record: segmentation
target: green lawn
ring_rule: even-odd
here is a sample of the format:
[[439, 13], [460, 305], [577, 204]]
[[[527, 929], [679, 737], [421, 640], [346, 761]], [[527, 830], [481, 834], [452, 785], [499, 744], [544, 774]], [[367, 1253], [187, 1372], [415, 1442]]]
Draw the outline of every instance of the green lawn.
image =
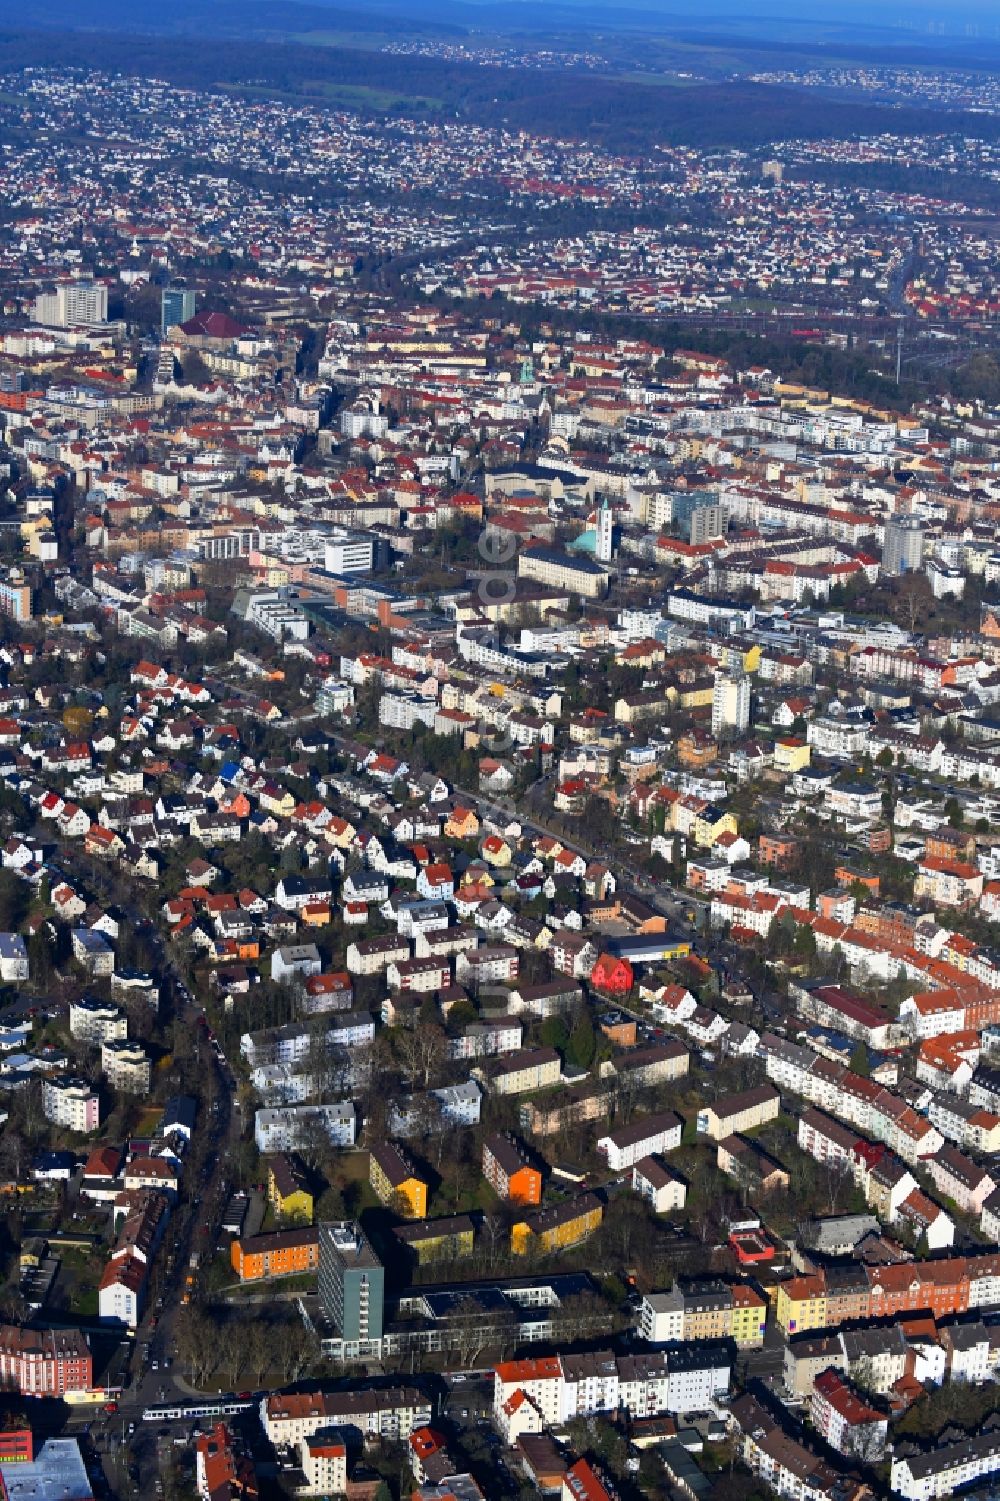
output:
[[451, 1186], [446, 1183], [431, 1197], [428, 1218], [444, 1217], [458, 1214], [479, 1212], [488, 1213], [496, 1208], [499, 1200], [482, 1175], [469, 1176], [456, 1198]]
[[70, 1304], [70, 1311], [81, 1318], [89, 1319], [97, 1317], [99, 1310], [98, 1288], [91, 1286], [78, 1286], [74, 1291]]
[[[228, 1289], [224, 1295], [226, 1301], [240, 1301], [271, 1292], [276, 1293], [292, 1294], [298, 1292], [315, 1294], [318, 1274], [314, 1271], [259, 1279], [237, 1285], [231, 1279]], [[235, 1280], [236, 1273], [232, 1271], [231, 1276]]]

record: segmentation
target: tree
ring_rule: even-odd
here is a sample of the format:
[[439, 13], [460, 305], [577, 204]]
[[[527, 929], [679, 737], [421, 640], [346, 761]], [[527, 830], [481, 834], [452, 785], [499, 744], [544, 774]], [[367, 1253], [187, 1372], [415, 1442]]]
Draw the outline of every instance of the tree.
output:
[[833, 1215], [839, 1212], [840, 1205], [846, 1198], [853, 1184], [853, 1177], [845, 1161], [829, 1158], [821, 1166], [821, 1176], [829, 1214]]
[[175, 1343], [178, 1355], [188, 1374], [189, 1379], [196, 1388], [203, 1388], [209, 1375], [215, 1368], [218, 1357], [218, 1329], [202, 1310], [192, 1304], [180, 1310], [175, 1326]]
[[248, 1347], [248, 1335], [249, 1325], [244, 1320], [235, 1317], [227, 1320], [217, 1331], [218, 1367], [228, 1378], [231, 1386], [235, 1387], [246, 1362]]
[[953, 796], [947, 799], [944, 805], [944, 813], [950, 826], [956, 829], [962, 828], [964, 820], [963, 810], [958, 800]]
[[561, 1053], [565, 1050], [569, 1037], [568, 1029], [563, 1018], [557, 1014], [544, 1019], [539, 1030], [539, 1040], [543, 1046], [553, 1048]]
[[510, 1201], [501, 1201], [488, 1213], [484, 1215], [481, 1223], [479, 1243], [488, 1267], [492, 1271], [507, 1259], [510, 1249], [512, 1226], [523, 1218], [523, 1213], [518, 1206]]
[[89, 734], [93, 719], [93, 713], [88, 709], [79, 705], [70, 705], [63, 711], [62, 720], [66, 733], [76, 739], [83, 739]]
[[20, 1181], [25, 1168], [29, 1149], [22, 1133], [13, 1122], [8, 1122], [0, 1137], [0, 1172], [16, 1181]]
[[421, 1023], [410, 1028], [397, 1029], [394, 1034], [396, 1052], [405, 1076], [411, 1084], [420, 1084], [426, 1090], [446, 1057], [446, 1037], [444, 1031], [439, 1025]]
[[853, 1072], [863, 1077], [868, 1077], [870, 1073], [870, 1064], [868, 1048], [864, 1040], [860, 1039], [855, 1045], [850, 1058], [850, 1067]]
[[596, 1038], [589, 1010], [582, 1007], [575, 1021], [567, 1042], [566, 1055], [568, 1063], [582, 1069], [588, 1069], [593, 1061], [596, 1049]]
[[255, 1320], [249, 1326], [250, 1330], [247, 1355], [250, 1372], [254, 1379], [255, 1386], [262, 1386], [264, 1374], [270, 1369], [274, 1352], [274, 1331], [264, 1320]]
[[322, 1191], [316, 1202], [315, 1211], [317, 1222], [343, 1220], [346, 1216], [344, 1197], [340, 1188], [335, 1185], [330, 1185]]
[[184, 354], [181, 364], [184, 383], [190, 385], [206, 385], [210, 383], [212, 378], [211, 373], [204, 359], [197, 350], [193, 349]]
[[282, 1382], [287, 1385], [301, 1380], [315, 1364], [319, 1354], [319, 1346], [315, 1335], [299, 1320], [293, 1324], [283, 1325], [279, 1333], [275, 1331], [275, 1345]]
[[477, 1021], [478, 1013], [470, 1001], [459, 1001], [450, 1008], [447, 1015], [447, 1024], [449, 1032], [455, 1032]]
[[562, 1297], [551, 1313], [554, 1344], [607, 1336], [613, 1332], [616, 1319], [612, 1309], [603, 1296], [590, 1292], [583, 1292]]
[[26, 883], [9, 868], [0, 868], [0, 930], [8, 932], [16, 932], [20, 930], [27, 912], [29, 888]]
[[489, 1332], [485, 1309], [474, 1296], [465, 1296], [456, 1303], [449, 1325], [461, 1364], [466, 1367], [473, 1366], [488, 1342]]
[[47, 924], [43, 923], [27, 940], [27, 947], [30, 975], [34, 984], [41, 990], [47, 990], [52, 983], [54, 972], [52, 957], [52, 943]]
[[789, 955], [793, 949], [798, 926], [790, 911], [785, 911], [776, 922], [772, 923], [768, 937], [768, 951], [775, 956]]
[[796, 924], [796, 930], [792, 945], [793, 954], [798, 958], [809, 961], [816, 957], [817, 950], [815, 934], [811, 926], [805, 923]]

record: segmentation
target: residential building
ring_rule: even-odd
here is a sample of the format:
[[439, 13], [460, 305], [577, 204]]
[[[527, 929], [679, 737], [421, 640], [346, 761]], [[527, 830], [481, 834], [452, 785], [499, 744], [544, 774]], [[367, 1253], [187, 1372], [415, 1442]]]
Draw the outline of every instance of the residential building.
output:
[[472, 1218], [464, 1214], [409, 1223], [396, 1227], [393, 1232], [394, 1236], [415, 1258], [421, 1267], [434, 1261], [448, 1261], [472, 1254], [474, 1248], [475, 1228]]
[[711, 725], [713, 737], [718, 738], [726, 732], [743, 733], [749, 728], [751, 705], [751, 690], [749, 678], [743, 675], [717, 674], [713, 684]]
[[533, 1049], [525, 1049], [491, 1061], [481, 1069], [474, 1070], [474, 1076], [483, 1078], [491, 1093], [509, 1095], [543, 1089], [559, 1082], [562, 1073], [560, 1056], [554, 1048], [540, 1047]]
[[1000, 1470], [1000, 1436], [993, 1431], [963, 1436], [960, 1440], [946, 1443], [938, 1442], [930, 1451], [893, 1457], [889, 1483], [892, 1491], [909, 1501], [932, 1501], [936, 1498], [952, 1495], [955, 1491], [994, 1475]]
[[233, 1238], [230, 1247], [230, 1258], [233, 1268], [242, 1283], [292, 1275], [317, 1270], [319, 1263], [319, 1240], [317, 1230], [313, 1227], [302, 1228], [256, 1235], [248, 1238]]
[[530, 1159], [526, 1150], [518, 1140], [509, 1134], [496, 1134], [487, 1138], [483, 1145], [482, 1168], [484, 1176], [498, 1196], [519, 1204], [536, 1205], [541, 1203], [543, 1181], [541, 1172]]
[[98, 1128], [100, 1116], [100, 1102], [98, 1093], [84, 1080], [70, 1076], [58, 1076], [42, 1080], [42, 1108], [46, 1118], [53, 1123], [79, 1133], [90, 1133]]
[[780, 1109], [780, 1093], [773, 1085], [765, 1084], [715, 1101], [700, 1110], [697, 1119], [697, 1131], [717, 1142], [728, 1136], [755, 1129], [778, 1117]]
[[33, 1329], [0, 1324], [0, 1379], [5, 1389], [24, 1395], [62, 1397], [68, 1392], [90, 1392], [93, 1382], [93, 1363], [87, 1335], [78, 1329]]
[[69, 1025], [71, 1035], [79, 1040], [99, 1046], [106, 1041], [125, 1039], [128, 1032], [128, 1020], [125, 1012], [118, 1006], [90, 997], [71, 1001], [69, 1009]]
[[384, 1142], [372, 1148], [369, 1155], [369, 1181], [381, 1201], [409, 1219], [421, 1219], [426, 1217], [429, 1187], [427, 1182], [417, 1174], [409, 1158], [403, 1150], [392, 1142]]
[[148, 1267], [137, 1255], [127, 1253], [108, 1262], [98, 1287], [98, 1308], [100, 1321], [122, 1325], [131, 1330], [136, 1329], [142, 1317], [148, 1277]]
[[683, 1121], [670, 1110], [637, 1118], [597, 1140], [596, 1149], [606, 1160], [610, 1169], [616, 1173], [632, 1167], [636, 1162], [653, 1154], [674, 1150], [680, 1146], [683, 1128]]
[[813, 1426], [831, 1447], [847, 1457], [873, 1464], [882, 1459], [887, 1441], [888, 1416], [874, 1408], [857, 1394], [838, 1370], [829, 1368], [815, 1378], [810, 1406], [810, 1418]]
[[281, 1152], [268, 1162], [268, 1200], [277, 1216], [284, 1219], [296, 1219], [308, 1222], [312, 1221], [314, 1204], [313, 1196], [304, 1174], [294, 1159]]
[[919, 571], [923, 560], [924, 536], [924, 524], [919, 516], [907, 513], [887, 518], [884, 529], [881, 571], [891, 577]]
[[360, 1350], [377, 1349], [383, 1333], [384, 1285], [384, 1270], [360, 1226], [350, 1222], [323, 1222], [319, 1227], [319, 1294], [321, 1310], [347, 1346]]
[[511, 1232], [511, 1249], [514, 1254], [525, 1254], [531, 1251], [545, 1253], [566, 1248], [580, 1242], [597, 1229], [603, 1220], [603, 1204], [596, 1194], [588, 1192], [578, 1194], [558, 1205], [542, 1209], [514, 1223]]
[[143, 1045], [136, 1040], [118, 1039], [103, 1042], [101, 1048], [101, 1067], [110, 1088], [121, 1093], [144, 1095], [150, 1090], [152, 1062]]
[[356, 1430], [364, 1440], [379, 1439], [389, 1442], [404, 1442], [414, 1430], [432, 1423], [433, 1402], [417, 1387], [381, 1386], [375, 1388], [357, 1387], [347, 1391], [281, 1393], [265, 1397], [261, 1405], [261, 1420], [266, 1436], [275, 1447], [294, 1446], [318, 1432], [335, 1428]]
[[357, 1118], [354, 1105], [348, 1100], [326, 1105], [306, 1105], [258, 1110], [255, 1115], [255, 1142], [261, 1154], [292, 1151], [307, 1145], [315, 1132], [322, 1131], [333, 1146], [353, 1146], [356, 1140]]
[[663, 1214], [683, 1208], [686, 1202], [687, 1184], [683, 1178], [655, 1156], [646, 1156], [632, 1166], [631, 1186], [639, 1195], [647, 1200], [656, 1213]]

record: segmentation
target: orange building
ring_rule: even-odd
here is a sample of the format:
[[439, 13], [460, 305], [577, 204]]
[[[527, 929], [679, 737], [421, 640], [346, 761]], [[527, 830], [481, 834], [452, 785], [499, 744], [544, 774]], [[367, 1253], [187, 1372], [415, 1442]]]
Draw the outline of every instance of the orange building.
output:
[[855, 884], [860, 884], [875, 896], [880, 894], [880, 877], [863, 870], [845, 865], [839, 865], [834, 873], [834, 879], [837, 884], [849, 888]]
[[759, 840], [758, 854], [762, 864], [785, 870], [789, 869], [794, 865], [799, 849], [799, 841], [790, 835], [761, 834]]
[[314, 1227], [305, 1228], [259, 1235], [242, 1239], [234, 1239], [231, 1244], [231, 1263], [241, 1281], [253, 1281], [311, 1271], [318, 1268], [319, 1258], [318, 1230]]
[[515, 1138], [509, 1135], [498, 1133], [488, 1138], [484, 1144], [482, 1166], [484, 1176], [499, 1196], [517, 1203], [535, 1205], [540, 1204], [542, 1195], [542, 1173], [530, 1161], [525, 1150]]
[[976, 838], [974, 833], [956, 829], [945, 825], [925, 836], [925, 855], [946, 860], [974, 861], [976, 857]]
[[526, 1254], [534, 1250], [543, 1254], [575, 1246], [600, 1227], [603, 1219], [603, 1204], [596, 1194], [588, 1191], [578, 1194], [560, 1204], [536, 1211], [511, 1227], [511, 1252], [516, 1255]]
[[610, 1012], [599, 1017], [598, 1022], [600, 1032], [618, 1047], [629, 1048], [636, 1046], [638, 1038], [637, 1021], [626, 1013]]
[[691, 770], [703, 769], [713, 763], [718, 758], [718, 745], [705, 731], [695, 728], [682, 734], [677, 741], [677, 755], [680, 765]]
[[953, 1317], [985, 1303], [984, 1284], [990, 1299], [1000, 1271], [1000, 1257], [993, 1253], [972, 1257], [947, 1257], [939, 1260], [862, 1268], [858, 1284], [847, 1299], [829, 1292], [823, 1271], [797, 1277], [779, 1284], [776, 1299], [777, 1323], [789, 1334], [835, 1326], [845, 1321], [887, 1319], [914, 1312], [928, 1312], [937, 1320]]

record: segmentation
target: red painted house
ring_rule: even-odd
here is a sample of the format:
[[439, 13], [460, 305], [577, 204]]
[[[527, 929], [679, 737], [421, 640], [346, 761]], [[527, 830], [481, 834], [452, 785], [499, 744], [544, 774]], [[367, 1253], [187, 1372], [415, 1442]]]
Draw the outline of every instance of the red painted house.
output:
[[628, 960], [603, 952], [597, 959], [590, 976], [590, 984], [606, 994], [621, 996], [627, 995], [633, 986], [634, 978], [632, 966]]

